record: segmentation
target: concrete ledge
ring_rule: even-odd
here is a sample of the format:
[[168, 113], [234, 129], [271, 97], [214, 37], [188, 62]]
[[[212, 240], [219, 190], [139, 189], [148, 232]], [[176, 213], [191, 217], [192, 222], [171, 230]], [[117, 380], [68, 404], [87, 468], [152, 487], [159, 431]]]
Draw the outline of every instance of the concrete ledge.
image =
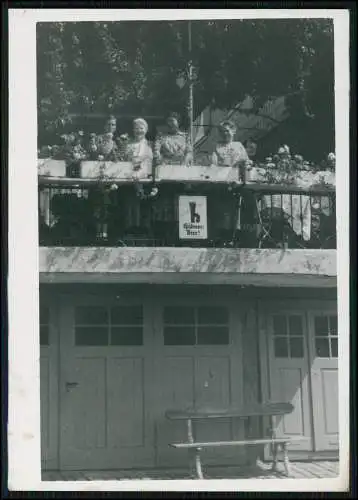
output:
[[67, 248], [57, 247], [41, 247], [39, 258], [40, 282], [46, 283], [65, 282], [171, 283], [216, 284], [252, 284], [258, 286], [336, 286], [336, 250], [327, 250], [216, 249], [123, 247], [117, 248], [100, 247], [96, 248], [71, 247]]

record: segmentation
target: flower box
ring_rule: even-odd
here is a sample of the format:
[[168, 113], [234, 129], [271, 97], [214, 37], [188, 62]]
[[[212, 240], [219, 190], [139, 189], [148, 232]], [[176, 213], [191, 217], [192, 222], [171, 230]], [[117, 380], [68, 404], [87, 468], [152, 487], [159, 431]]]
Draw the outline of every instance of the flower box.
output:
[[66, 177], [66, 164], [64, 160], [42, 159], [38, 161], [38, 175], [42, 176], [53, 177]]
[[152, 168], [150, 164], [146, 164], [138, 171], [133, 170], [133, 165], [129, 162], [114, 162], [92, 161], [82, 161], [80, 168], [80, 176], [85, 179], [98, 178], [102, 177], [105, 179], [107, 178], [111, 180], [125, 180], [132, 181], [134, 176], [140, 179], [147, 179], [151, 177], [152, 173]]
[[289, 185], [305, 189], [309, 189], [317, 186], [330, 188], [335, 187], [335, 173], [331, 171], [322, 171], [317, 172], [300, 170], [302, 171], [285, 173], [278, 169], [270, 168], [267, 169], [259, 167], [253, 167], [248, 169], [246, 175], [246, 183], [251, 184]]
[[[336, 187], [335, 172], [329, 171], [318, 171], [313, 174], [310, 180], [311, 186], [317, 186], [317, 185], [329, 188]], [[299, 178], [299, 182], [303, 183], [308, 181], [304, 174], [310, 173], [308, 172], [303, 172], [300, 174], [302, 174]]]
[[267, 170], [263, 168], [257, 167], [251, 167], [246, 170], [246, 183], [267, 183], [267, 179], [266, 174]]
[[240, 182], [239, 172], [238, 168], [194, 165], [189, 167], [182, 165], [159, 165], [156, 170], [156, 182], [167, 182], [171, 181], [201, 183], [209, 182], [222, 183]]

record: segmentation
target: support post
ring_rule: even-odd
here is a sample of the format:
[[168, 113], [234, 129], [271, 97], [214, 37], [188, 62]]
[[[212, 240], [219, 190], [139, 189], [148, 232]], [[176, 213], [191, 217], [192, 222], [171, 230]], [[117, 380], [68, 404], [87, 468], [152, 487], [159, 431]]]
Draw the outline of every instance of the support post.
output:
[[189, 90], [189, 102], [188, 106], [189, 122], [189, 135], [191, 147], [194, 148], [193, 129], [193, 77], [192, 54], [192, 39], [191, 22], [189, 19], [188, 24], [188, 39], [189, 59], [188, 68]]

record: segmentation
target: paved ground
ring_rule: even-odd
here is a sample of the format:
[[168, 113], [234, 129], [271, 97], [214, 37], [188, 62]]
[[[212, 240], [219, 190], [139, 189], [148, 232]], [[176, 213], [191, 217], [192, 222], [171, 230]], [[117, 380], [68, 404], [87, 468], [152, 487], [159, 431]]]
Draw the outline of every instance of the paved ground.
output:
[[[42, 477], [43, 481], [108, 480], [121, 480], [126, 479], [147, 480], [190, 479], [190, 474], [188, 470], [184, 469], [153, 469], [149, 470], [118, 470], [96, 471], [49, 471], [43, 472]], [[215, 467], [208, 467], [204, 468], [205, 479], [230, 479], [241, 478], [260, 479], [264, 478], [271, 479], [286, 478], [284, 471], [283, 465], [279, 462], [279, 472], [273, 473], [270, 469], [270, 464], [259, 462], [256, 466], [246, 467], [229, 467], [223, 468]], [[334, 478], [339, 476], [339, 461], [312, 461], [310, 462], [291, 462], [291, 473], [290, 477], [295, 479], [324, 478]]]

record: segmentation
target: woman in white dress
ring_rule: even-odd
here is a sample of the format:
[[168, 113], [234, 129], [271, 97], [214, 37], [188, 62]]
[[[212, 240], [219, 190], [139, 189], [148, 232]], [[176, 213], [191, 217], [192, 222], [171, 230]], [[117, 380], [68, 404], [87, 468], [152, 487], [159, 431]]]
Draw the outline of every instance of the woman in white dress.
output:
[[189, 136], [186, 132], [181, 131], [179, 125], [179, 115], [174, 112], [170, 112], [167, 118], [167, 129], [165, 133], [159, 133], [155, 140], [154, 149], [154, 156], [157, 164], [178, 165], [191, 165], [193, 160], [193, 154], [192, 147]]
[[223, 122], [219, 125], [219, 140], [215, 147], [211, 157], [211, 165], [234, 167], [245, 166], [248, 161], [249, 163], [249, 157], [243, 144], [238, 141], [233, 141], [236, 131], [234, 123], [228, 120]]
[[[211, 156], [211, 165], [223, 167], [233, 167], [239, 169], [239, 176], [242, 180], [245, 176], [245, 169], [250, 161], [246, 150], [241, 142], [234, 142], [234, 138], [236, 131], [235, 125], [230, 121], [223, 121], [219, 126], [219, 140], [215, 146]], [[233, 238], [237, 230], [241, 230], [241, 205], [242, 199], [240, 196], [238, 200], [233, 199], [224, 201], [220, 200], [221, 207], [219, 211], [215, 209], [211, 211], [212, 222], [217, 231], [222, 233], [224, 238], [231, 234]]]
[[153, 155], [152, 149], [146, 137], [148, 130], [148, 123], [142, 118], [138, 118], [133, 121], [133, 138], [127, 143], [125, 154], [125, 160], [131, 162], [134, 170], [138, 173], [143, 170], [150, 174], [152, 165]]

